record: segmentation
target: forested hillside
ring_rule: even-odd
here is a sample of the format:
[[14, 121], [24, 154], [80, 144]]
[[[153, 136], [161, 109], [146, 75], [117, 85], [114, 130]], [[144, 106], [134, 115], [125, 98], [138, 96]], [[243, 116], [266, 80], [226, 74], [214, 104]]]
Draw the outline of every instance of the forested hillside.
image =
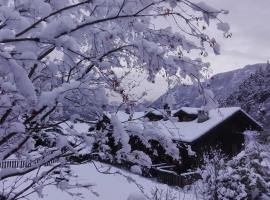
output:
[[229, 106], [234, 105], [240, 106], [251, 115], [260, 122], [264, 124], [265, 128], [269, 128], [270, 112], [270, 67], [269, 62], [266, 68], [262, 69], [261, 67], [255, 74], [253, 74], [242, 83], [240, 85], [237, 91], [233, 92], [229, 97], [222, 102], [222, 105]]

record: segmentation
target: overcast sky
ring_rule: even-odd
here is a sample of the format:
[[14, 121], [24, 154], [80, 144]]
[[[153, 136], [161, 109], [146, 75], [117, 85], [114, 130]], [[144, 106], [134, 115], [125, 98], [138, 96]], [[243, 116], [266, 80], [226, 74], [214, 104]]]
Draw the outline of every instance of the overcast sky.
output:
[[215, 57], [212, 53], [207, 59], [211, 64], [214, 73], [217, 73], [231, 70], [242, 67], [248, 64], [261, 63], [270, 60], [270, 26], [269, 22], [270, 18], [270, 0], [207, 0], [206, 3], [216, 8], [222, 8], [230, 11], [229, 14], [222, 17], [223, 21], [227, 22], [230, 24], [233, 37], [230, 39], [225, 39], [219, 36], [221, 34], [216, 34], [221, 46], [221, 55]]

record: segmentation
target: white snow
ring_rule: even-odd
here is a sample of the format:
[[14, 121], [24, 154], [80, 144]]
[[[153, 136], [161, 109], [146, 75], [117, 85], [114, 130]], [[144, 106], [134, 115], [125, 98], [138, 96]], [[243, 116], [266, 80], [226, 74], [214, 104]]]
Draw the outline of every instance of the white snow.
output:
[[[82, 192], [84, 199], [99, 200], [125, 200], [132, 199], [132, 200], [136, 197], [141, 197], [140, 200], [146, 196], [150, 197], [152, 192], [157, 188], [161, 190], [167, 191], [169, 189], [173, 193], [178, 194], [179, 199], [183, 199], [187, 200], [196, 199], [195, 195], [186, 193], [178, 188], [173, 188], [168, 186], [164, 184], [161, 184], [134, 174], [113, 167], [109, 170], [111, 174], [101, 173], [97, 171], [93, 163], [92, 163], [82, 165], [78, 166], [72, 166], [72, 170], [79, 176], [73, 180], [74, 185], [76, 182], [85, 183], [91, 183], [94, 185], [92, 189], [99, 196], [97, 196], [90, 191], [81, 189], [81, 190], [75, 192]], [[63, 199], [68, 200], [75, 200], [71, 196], [57, 188], [53, 186], [43, 188], [44, 199], [49, 200]], [[110, 166], [96, 162], [96, 166], [98, 167], [101, 172], [105, 172]], [[30, 199], [35, 200], [39, 199], [35, 193]]]
[[74, 24], [72, 19], [71, 17], [67, 15], [64, 15], [60, 18], [49, 23], [47, 25], [42, 31], [39, 36], [42, 38], [50, 39], [55, 37], [62, 33], [63, 33], [72, 29], [75, 28], [75, 24]]
[[89, 125], [90, 124], [84, 123], [74, 123], [69, 121], [69, 122], [64, 123], [60, 125], [63, 130], [69, 129], [68, 130], [71, 128], [75, 130], [76, 130], [77, 133], [80, 134], [88, 133]]
[[22, 54], [18, 57], [21, 59], [26, 59], [33, 60], [37, 59], [37, 58], [36, 54], [30, 51], [24, 51], [26, 52], [22, 52]]
[[13, 30], [7, 29], [1, 29], [0, 32], [0, 41], [7, 39], [13, 39], [15, 34]]
[[[122, 111], [118, 111], [117, 113], [118, 119], [122, 122], [127, 122], [129, 119], [129, 114], [126, 113]], [[133, 116], [132, 121], [136, 120], [143, 119], [143, 118], [146, 113], [144, 112], [134, 112]]]
[[43, 91], [40, 96], [40, 106], [53, 104], [59, 95], [67, 91], [77, 88], [81, 85], [81, 83], [77, 81], [74, 81], [70, 83], [65, 83], [60, 87], [55, 88], [51, 91]]
[[18, 133], [22, 132], [21, 133], [25, 132], [25, 125], [21, 123], [17, 122], [12, 122], [11, 125], [11, 127], [9, 131], [12, 132], [20, 132]]
[[130, 168], [131, 172], [132, 172], [136, 174], [140, 174], [138, 175], [142, 174], [142, 170], [141, 170], [140, 166], [136, 165], [134, 165]]
[[127, 144], [129, 141], [129, 137], [121, 125], [121, 123], [116, 115], [112, 115], [111, 120], [111, 122], [113, 126], [113, 134], [115, 135], [115, 139], [122, 142], [123, 144]]
[[17, 88], [24, 97], [31, 102], [35, 102], [36, 100], [36, 95], [33, 83], [32, 83], [28, 77], [27, 73], [23, 67], [18, 64], [15, 60], [11, 59], [10, 60], [9, 62], [10, 70], [13, 74], [15, 82]]
[[141, 194], [131, 194], [128, 198], [127, 200], [146, 200], [144, 196]]

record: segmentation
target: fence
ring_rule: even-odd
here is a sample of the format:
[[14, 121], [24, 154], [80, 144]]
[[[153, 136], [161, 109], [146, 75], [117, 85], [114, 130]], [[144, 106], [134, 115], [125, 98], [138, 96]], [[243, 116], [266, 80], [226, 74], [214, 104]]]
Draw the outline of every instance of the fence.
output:
[[[31, 160], [20, 160], [14, 159], [4, 160], [0, 161], [0, 168], [4, 169], [5, 168], [28, 168], [36, 164], [37, 164], [42, 161], [42, 158], [37, 158], [39, 159]], [[58, 162], [58, 159], [54, 159], [50, 161], [49, 161], [44, 164], [44, 166], [48, 166], [56, 162]]]
[[[47, 156], [51, 154], [49, 153], [43, 157], [38, 158], [33, 160], [25, 160], [15, 159], [1, 160], [0, 163], [0, 169], [3, 168], [28, 168], [43, 161], [46, 157]], [[87, 160], [85, 159], [92, 160], [97, 160], [97, 155], [95, 154], [84, 154], [77, 156], [73, 156], [67, 157], [68, 160], [75, 163], [78, 162], [80, 163], [82, 161]], [[59, 161], [57, 158], [55, 158], [43, 164], [43, 166], [48, 166]]]
[[164, 183], [168, 185], [175, 186], [183, 187], [187, 185], [189, 185], [193, 183], [197, 180], [201, 178], [201, 176], [196, 172], [185, 173], [179, 174], [173, 171], [163, 169], [166, 167], [154, 167], [150, 169], [150, 173], [152, 177], [156, 178], [158, 182]]

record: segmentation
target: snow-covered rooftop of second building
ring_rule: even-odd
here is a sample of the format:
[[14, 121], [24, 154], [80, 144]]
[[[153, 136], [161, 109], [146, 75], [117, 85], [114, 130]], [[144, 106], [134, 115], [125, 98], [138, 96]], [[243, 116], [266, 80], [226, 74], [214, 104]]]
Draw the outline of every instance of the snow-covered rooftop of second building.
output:
[[[197, 122], [197, 119], [187, 122], [180, 122], [175, 119], [171, 120], [148, 121], [144, 120], [145, 112], [135, 112], [133, 116], [133, 120], [128, 121], [129, 115], [123, 112], [117, 112], [118, 119], [122, 122], [128, 123], [132, 123], [138, 126], [142, 129], [146, 126], [151, 126], [151, 132], [164, 135], [164, 137], [169, 137], [176, 140], [187, 142], [192, 142], [200, 137], [222, 122], [230, 117], [241, 109], [240, 107], [229, 107], [227, 108], [221, 108], [213, 109], [209, 111], [209, 118], [207, 121], [200, 123]], [[192, 108], [184, 107], [184, 111], [188, 113], [196, 113], [195, 111], [199, 108]], [[173, 110], [172, 113], [179, 111], [180, 109], [176, 110]]]
[[181, 110], [189, 114], [198, 114], [198, 112], [199, 108], [187, 107], [181, 107], [181, 109], [175, 111], [172, 113], [179, 112], [177, 111]]

